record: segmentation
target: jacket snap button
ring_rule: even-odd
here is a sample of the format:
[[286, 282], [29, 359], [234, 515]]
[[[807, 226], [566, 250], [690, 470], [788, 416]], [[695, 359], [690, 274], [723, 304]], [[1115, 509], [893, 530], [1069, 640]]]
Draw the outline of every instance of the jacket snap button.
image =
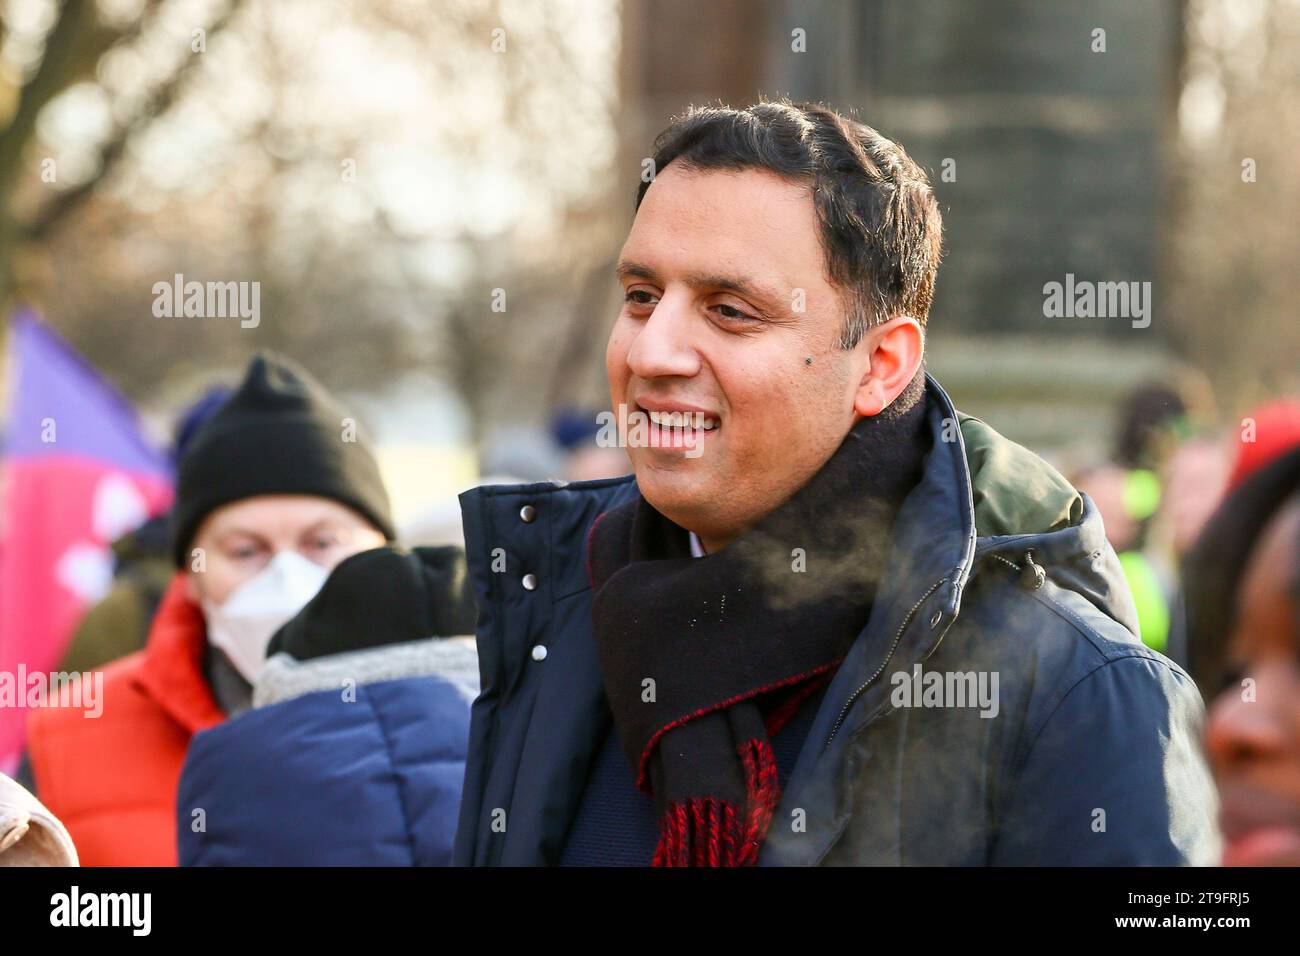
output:
[[931, 617], [929, 622], [932, 629], [938, 626], [942, 619], [942, 612], [935, 612]]
[[524, 505], [520, 510], [519, 515], [521, 520], [525, 523], [532, 523], [536, 517], [536, 510], [534, 506], [530, 505]]
[[547, 656], [548, 652], [546, 647], [542, 645], [535, 645], [532, 649], [531, 656], [534, 661], [543, 661]]
[[521, 583], [525, 590], [532, 591], [536, 589], [538, 585], [538, 578], [536, 574], [529, 573], [523, 576]]

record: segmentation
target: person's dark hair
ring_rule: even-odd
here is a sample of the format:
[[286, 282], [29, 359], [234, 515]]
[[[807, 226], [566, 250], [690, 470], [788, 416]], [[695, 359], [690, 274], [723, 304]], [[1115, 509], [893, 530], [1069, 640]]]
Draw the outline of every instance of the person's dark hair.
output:
[[1158, 467], [1170, 444], [1166, 437], [1188, 413], [1187, 403], [1174, 386], [1151, 381], [1138, 387], [1125, 398], [1119, 409], [1115, 448], [1116, 462], [1128, 468], [1149, 468]]
[[1237, 615], [1239, 590], [1253, 550], [1271, 521], [1300, 496], [1300, 446], [1284, 454], [1253, 474], [1226, 497], [1207, 523], [1183, 561], [1182, 576], [1186, 605], [1186, 625], [1187, 668], [1207, 699], [1220, 692], [1225, 682], [1227, 645]]
[[[868, 328], [897, 315], [908, 314], [924, 326], [932, 300], [942, 245], [942, 219], [927, 175], [898, 144], [862, 123], [822, 105], [781, 101], [764, 101], [747, 108], [694, 107], [656, 138], [653, 161], [656, 174], [674, 162], [699, 170], [765, 170], [811, 187], [830, 280], [844, 292], [850, 307], [839, 345], [846, 349], [854, 347]], [[638, 208], [650, 184], [643, 181], [637, 196]]]

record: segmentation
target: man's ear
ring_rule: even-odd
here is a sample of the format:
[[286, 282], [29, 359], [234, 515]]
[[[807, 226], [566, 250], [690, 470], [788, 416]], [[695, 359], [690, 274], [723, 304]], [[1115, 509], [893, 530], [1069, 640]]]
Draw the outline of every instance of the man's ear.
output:
[[859, 346], [867, 351], [868, 367], [859, 384], [854, 397], [854, 410], [861, 416], [870, 417], [878, 414], [891, 404], [913, 380], [921, 366], [924, 347], [924, 334], [918, 322], [910, 316], [898, 316], [868, 330]]

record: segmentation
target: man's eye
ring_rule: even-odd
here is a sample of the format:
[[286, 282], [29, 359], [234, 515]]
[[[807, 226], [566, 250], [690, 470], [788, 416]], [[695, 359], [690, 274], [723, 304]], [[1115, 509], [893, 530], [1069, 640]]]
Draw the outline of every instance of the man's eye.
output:
[[732, 321], [750, 322], [757, 321], [756, 317], [727, 304], [719, 304], [712, 307], [717, 310], [719, 317]]
[[625, 301], [629, 304], [640, 306], [649, 306], [654, 305], [657, 301], [657, 297], [652, 293], [646, 290], [640, 289], [629, 290], [625, 295]]

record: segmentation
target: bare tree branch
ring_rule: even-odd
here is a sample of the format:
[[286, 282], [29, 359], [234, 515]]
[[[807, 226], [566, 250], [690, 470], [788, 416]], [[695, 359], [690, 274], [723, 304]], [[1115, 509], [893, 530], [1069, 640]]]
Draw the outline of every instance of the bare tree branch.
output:
[[[192, 55], [183, 59], [173, 73], [155, 89], [140, 110], [127, 122], [118, 124], [101, 152], [99, 173], [90, 179], [58, 194], [43, 206], [39, 212], [22, 227], [22, 238], [27, 241], [40, 241], [60, 222], [64, 220], [92, 194], [100, 182], [106, 179], [122, 155], [132, 136], [169, 111], [183, 89], [186, 81], [200, 62], [200, 56]], [[240, 0], [231, 0], [227, 7], [205, 30], [209, 38], [217, 34], [228, 24], [240, 5]]]

